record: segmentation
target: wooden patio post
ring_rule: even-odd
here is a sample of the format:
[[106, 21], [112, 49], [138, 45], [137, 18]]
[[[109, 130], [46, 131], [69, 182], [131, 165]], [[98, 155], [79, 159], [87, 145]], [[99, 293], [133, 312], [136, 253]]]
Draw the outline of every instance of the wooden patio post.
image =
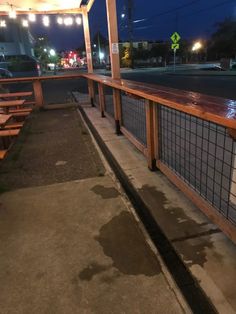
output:
[[[83, 23], [84, 35], [86, 51], [87, 63], [88, 73], [93, 73], [93, 69], [92, 52], [91, 43], [89, 26], [89, 22], [87, 8], [88, 7], [84, 6], [83, 5], [82, 10]], [[94, 89], [93, 82], [92, 80], [88, 80], [88, 85], [90, 100], [93, 107], [94, 105]]]
[[147, 152], [148, 166], [150, 170], [154, 170], [156, 169], [155, 150], [155, 144], [154, 125], [154, 105], [152, 101], [148, 100], [145, 101], [146, 115], [146, 124], [147, 144]]
[[40, 108], [43, 107], [44, 102], [43, 97], [42, 87], [41, 82], [40, 80], [35, 80], [34, 82], [33, 80], [33, 85], [35, 101], [36, 107]]
[[[111, 65], [112, 77], [114, 79], [120, 79], [120, 66], [119, 47], [118, 36], [117, 17], [116, 0], [106, 0], [107, 19], [108, 25], [109, 40], [110, 54]], [[114, 111], [116, 127], [116, 132], [118, 135], [121, 134], [120, 128], [121, 122], [121, 102], [120, 91], [115, 89], [113, 89], [113, 95]]]

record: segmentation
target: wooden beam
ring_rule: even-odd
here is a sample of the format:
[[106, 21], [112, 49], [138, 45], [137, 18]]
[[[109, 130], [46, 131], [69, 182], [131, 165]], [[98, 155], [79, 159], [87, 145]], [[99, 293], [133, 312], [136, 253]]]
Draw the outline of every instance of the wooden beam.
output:
[[98, 83], [98, 87], [99, 99], [99, 103], [100, 107], [101, 117], [105, 117], [104, 110], [105, 112], [105, 100], [104, 89], [104, 85], [100, 83]]
[[[48, 15], [63, 14], [82, 14], [82, 9], [80, 8], [75, 8], [73, 9], [54, 10], [45, 11], [31, 10], [24, 10], [16, 11], [17, 13], [17, 15], [26, 15], [30, 13], [32, 13], [36, 15], [40, 15], [44, 14]], [[8, 16], [9, 13], [6, 11], [0, 11], [0, 16]]]
[[34, 95], [35, 99], [36, 107], [40, 108], [42, 107], [44, 103], [43, 96], [41, 81], [40, 80], [36, 80], [34, 81], [33, 82]]
[[85, 45], [86, 49], [87, 65], [88, 69], [88, 73], [93, 73], [92, 53], [90, 34], [89, 23], [88, 14], [86, 6], [83, 6], [82, 9], [83, 24], [84, 34]]
[[156, 103], [197, 117], [207, 121], [210, 121], [232, 129], [236, 129], [236, 112], [230, 100], [224, 98], [208, 96], [203, 94], [196, 94], [199, 96], [197, 100], [192, 97], [192, 92], [188, 92], [158, 85], [144, 83], [126, 80], [115, 80], [107, 76], [91, 74], [93, 75], [83, 74], [83, 77], [99, 82], [101, 82], [105, 85], [130, 93], [139, 96], [139, 97], [151, 100]]
[[[83, 25], [84, 33], [85, 45], [86, 49], [87, 65], [88, 69], [88, 73], [93, 73], [93, 69], [92, 52], [90, 34], [89, 23], [87, 7], [86, 6], [82, 6]], [[92, 80], [88, 80], [88, 87], [90, 99], [92, 105], [93, 107], [94, 95], [94, 89], [93, 82]]]
[[121, 135], [121, 129], [120, 131], [122, 115], [121, 110], [121, 94], [120, 90], [116, 89], [113, 89], [113, 99], [114, 111], [115, 123], [116, 133], [117, 135]]
[[90, 0], [87, 5], [87, 11], [88, 13], [91, 9], [93, 5], [95, 0]]
[[120, 79], [120, 66], [119, 47], [118, 34], [117, 19], [116, 0], [106, 0], [107, 18], [108, 26], [109, 40], [110, 54], [111, 64], [112, 78], [115, 79]]
[[154, 170], [156, 167], [155, 162], [156, 164], [155, 157], [155, 153], [154, 134], [154, 105], [152, 101], [148, 100], [145, 101], [146, 117], [146, 131], [147, 145], [148, 157], [147, 155], [148, 163], [148, 167], [150, 170]]

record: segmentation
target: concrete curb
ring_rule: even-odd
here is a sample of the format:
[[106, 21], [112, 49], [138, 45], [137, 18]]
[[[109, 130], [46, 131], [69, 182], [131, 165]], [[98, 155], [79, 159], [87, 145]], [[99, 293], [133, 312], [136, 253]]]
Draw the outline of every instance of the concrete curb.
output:
[[78, 107], [84, 119], [113, 171], [120, 182], [136, 212], [146, 229], [148, 234], [162, 258], [169, 271], [186, 300], [193, 313], [217, 313], [215, 308], [198, 283], [186, 267], [181, 259], [164, 233], [151, 214], [149, 209], [144, 202], [141, 197], [128, 178], [114, 157], [97, 131], [93, 126], [85, 112], [81, 106]]

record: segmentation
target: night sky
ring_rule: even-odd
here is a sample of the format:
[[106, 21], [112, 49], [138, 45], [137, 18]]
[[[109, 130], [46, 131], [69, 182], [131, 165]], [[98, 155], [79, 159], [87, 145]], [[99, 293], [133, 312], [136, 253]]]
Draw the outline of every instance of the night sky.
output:
[[[134, 21], [144, 19], [142, 22], [133, 23], [134, 31], [134, 39], [139, 40], [167, 40], [173, 32], [177, 30], [180, 34], [182, 38], [190, 39], [207, 38], [213, 33], [216, 28], [216, 23], [221, 21], [228, 17], [232, 17], [236, 18], [236, 0], [173, 0], [167, 0], [163, 1], [159, 0], [133, 0], [134, 5], [133, 18]], [[64, 49], [71, 49], [79, 47], [83, 42], [83, 30], [82, 26], [71, 26], [73, 27], [58, 26], [54, 21], [49, 29], [41, 26], [39, 22], [31, 28], [32, 34], [47, 34], [50, 40], [52, 46], [59, 50]], [[90, 12], [90, 24], [92, 37], [99, 29], [107, 37], [105, 0], [95, 0], [95, 4]], [[122, 23], [120, 16], [123, 11], [126, 0], [117, 0], [117, 9], [119, 21], [119, 36], [123, 40], [128, 38], [125, 19]]]

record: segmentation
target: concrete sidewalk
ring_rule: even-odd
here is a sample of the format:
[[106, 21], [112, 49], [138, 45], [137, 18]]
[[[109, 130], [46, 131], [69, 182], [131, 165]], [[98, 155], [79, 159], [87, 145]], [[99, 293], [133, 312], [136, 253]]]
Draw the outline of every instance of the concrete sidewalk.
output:
[[1, 164], [1, 191], [6, 190], [0, 197], [0, 314], [34, 314], [133, 313], [188, 313], [189, 311], [180, 293], [170, 277], [157, 252], [154, 252], [148, 244], [139, 224], [132, 212], [132, 208], [111, 176], [110, 171], [102, 161], [88, 133], [75, 109], [40, 112], [33, 114], [19, 140], [10, 153], [8, 159]]
[[[83, 106], [84, 115], [93, 130], [100, 144], [110, 157], [113, 164], [119, 166], [118, 173], [125, 178], [126, 182], [138, 195], [140, 199], [148, 209], [152, 216], [192, 275], [199, 284], [219, 313], [236, 313], [235, 283], [236, 273], [236, 247], [203, 213], [197, 208], [174, 186], [159, 172], [150, 172], [147, 167], [147, 163], [143, 155], [123, 136], [119, 136], [115, 135], [114, 127], [109, 119], [101, 118], [98, 110], [89, 106]], [[171, 254], [168, 250], [163, 249], [165, 255]]]

